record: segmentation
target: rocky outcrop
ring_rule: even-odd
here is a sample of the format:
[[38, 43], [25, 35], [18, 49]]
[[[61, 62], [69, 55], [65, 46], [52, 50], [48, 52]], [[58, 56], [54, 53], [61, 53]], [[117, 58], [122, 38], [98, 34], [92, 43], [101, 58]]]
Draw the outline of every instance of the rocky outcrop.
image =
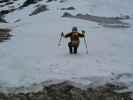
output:
[[1, 0], [0, 3], [3, 3], [10, 2], [10, 0]]
[[44, 87], [42, 90], [35, 92], [21, 93], [11, 93], [7, 94], [3, 93], [0, 93], [0, 100], [133, 100], [130, 95], [131, 95], [131, 92], [126, 92], [118, 93], [114, 91], [121, 88], [125, 88], [125, 87], [117, 85], [110, 84], [106, 84], [102, 86], [95, 87], [91, 87], [84, 89], [81, 88], [68, 81], [64, 81], [64, 82], [53, 84], [45, 86]]
[[40, 13], [48, 10], [47, 6], [45, 5], [41, 5], [33, 11], [29, 16], [36, 15]]
[[87, 14], [85, 15], [81, 14], [73, 15], [67, 12], [65, 12], [62, 17], [73, 18], [81, 19], [95, 22], [99, 24], [100, 25], [104, 26], [104, 27], [119, 28], [128, 28], [131, 26], [127, 23], [123, 22], [123, 20], [128, 19], [131, 17], [127, 15], [126, 16], [114, 17], [104, 17], [91, 15]]
[[61, 8], [61, 10], [74, 10], [76, 9], [72, 6], [65, 8]]
[[22, 8], [23, 8], [28, 6], [32, 4], [34, 4], [42, 0], [27, 0], [23, 3], [23, 5], [19, 7]]
[[61, 0], [58, 2], [63, 3], [67, 1], [69, 0]]
[[2, 22], [6, 23], [6, 20], [2, 17], [4, 16], [0, 16], [0, 22]]
[[7, 27], [6, 28], [6, 23], [0, 23], [0, 42], [2, 42], [9, 39], [11, 37], [10, 33], [11, 29]]
[[2, 15], [2, 16], [11, 12], [15, 11], [17, 9], [10, 9], [8, 10], [4, 10], [0, 11], [0, 15]]
[[8, 29], [0, 29], [0, 42], [2, 42], [9, 39], [11, 36], [10, 31], [12, 30]]
[[47, 0], [46, 2], [48, 3], [54, 1], [58, 1], [56, 0]]

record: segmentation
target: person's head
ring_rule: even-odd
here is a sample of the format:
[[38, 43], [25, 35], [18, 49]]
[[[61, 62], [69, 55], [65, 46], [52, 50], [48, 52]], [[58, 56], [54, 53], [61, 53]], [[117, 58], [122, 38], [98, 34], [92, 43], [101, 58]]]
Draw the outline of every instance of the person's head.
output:
[[72, 29], [72, 32], [78, 32], [78, 29], [75, 25]]

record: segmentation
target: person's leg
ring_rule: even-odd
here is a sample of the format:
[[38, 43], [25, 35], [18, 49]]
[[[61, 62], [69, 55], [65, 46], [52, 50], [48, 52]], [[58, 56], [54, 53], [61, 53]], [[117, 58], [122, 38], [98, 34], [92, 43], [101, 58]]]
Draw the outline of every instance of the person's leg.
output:
[[74, 54], [77, 54], [77, 47], [75, 45], [74, 50]]
[[72, 47], [72, 43], [70, 41], [68, 44], [69, 49], [69, 53], [72, 54], [73, 52], [72, 48], [73, 49]]
[[73, 52], [72, 48], [73, 49], [70, 45], [69, 49], [69, 53], [72, 54]]

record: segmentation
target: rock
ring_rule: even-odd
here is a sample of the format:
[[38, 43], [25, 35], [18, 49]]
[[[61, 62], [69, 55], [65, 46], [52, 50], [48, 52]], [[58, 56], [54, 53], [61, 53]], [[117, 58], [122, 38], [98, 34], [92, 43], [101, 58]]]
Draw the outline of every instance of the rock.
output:
[[9, 0], [1, 0], [0, 3], [5, 3], [11, 1]]
[[68, 0], [60, 0], [60, 3], [63, 3]]
[[23, 4], [23, 5], [19, 7], [20, 9], [28, 6], [32, 4], [34, 4], [38, 2], [40, 0], [26, 0]]
[[87, 100], [87, 96], [85, 96], [85, 91], [82, 90], [77, 88], [74, 88], [70, 90], [71, 98], [73, 100]]
[[46, 2], [48, 3], [54, 1], [58, 1], [56, 0], [47, 0]]
[[6, 20], [2, 17], [4, 16], [0, 16], [0, 22], [6, 23]]
[[18, 96], [17, 97], [21, 100], [28, 100], [26, 95], [24, 93], [20, 93], [16, 95]]
[[[4, 42], [2, 41], [9, 39], [11, 36], [10, 31], [12, 30], [8, 28], [3, 27], [5, 26], [2, 27], [1, 25], [0, 30], [0, 42]], [[3, 23], [2, 25], [4, 25]]]
[[9, 10], [4, 10], [0, 11], [0, 15], [4, 15], [9, 13], [14, 10], [11, 10], [13, 9]]
[[75, 9], [72, 5], [71, 7], [65, 8], [61, 8], [61, 10], [75, 10]]
[[61, 17], [72, 17], [72, 14], [68, 13], [69, 12], [64, 12], [63, 16]]
[[46, 5], [40, 5], [39, 7], [32, 12], [29, 16], [36, 15], [39, 13], [49, 10], [48, 9]]

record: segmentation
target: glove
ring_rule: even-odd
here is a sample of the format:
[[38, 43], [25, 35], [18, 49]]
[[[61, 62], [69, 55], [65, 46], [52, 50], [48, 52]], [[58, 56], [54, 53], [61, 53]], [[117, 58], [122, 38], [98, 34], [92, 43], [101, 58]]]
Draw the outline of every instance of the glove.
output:
[[82, 30], [82, 33], [85, 37], [85, 32], [86, 31]]
[[64, 33], [62, 31], [61, 36], [64, 37]]

